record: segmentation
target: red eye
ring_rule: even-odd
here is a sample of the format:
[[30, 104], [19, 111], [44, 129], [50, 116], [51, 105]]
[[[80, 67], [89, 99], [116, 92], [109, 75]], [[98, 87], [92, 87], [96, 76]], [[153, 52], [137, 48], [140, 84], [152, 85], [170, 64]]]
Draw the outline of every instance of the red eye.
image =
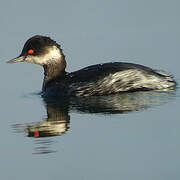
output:
[[33, 49], [29, 49], [31, 50], [28, 50], [28, 54], [30, 55], [34, 54], [34, 50]]

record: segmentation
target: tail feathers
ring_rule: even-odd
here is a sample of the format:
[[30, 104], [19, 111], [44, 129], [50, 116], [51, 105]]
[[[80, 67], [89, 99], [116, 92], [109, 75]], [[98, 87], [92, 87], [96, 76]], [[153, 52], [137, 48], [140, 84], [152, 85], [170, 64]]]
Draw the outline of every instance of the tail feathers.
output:
[[161, 70], [155, 70], [155, 72], [164, 77], [168, 83], [169, 87], [168, 85], [168, 88], [175, 88], [177, 85], [177, 83], [174, 79], [173, 75], [170, 74], [165, 71]]

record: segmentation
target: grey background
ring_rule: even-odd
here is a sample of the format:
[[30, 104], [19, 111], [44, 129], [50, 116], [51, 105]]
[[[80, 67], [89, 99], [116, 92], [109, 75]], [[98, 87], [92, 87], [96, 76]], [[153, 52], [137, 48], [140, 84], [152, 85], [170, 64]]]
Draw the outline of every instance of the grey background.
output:
[[53, 138], [52, 148], [58, 152], [39, 156], [33, 154], [36, 143], [35, 139], [28, 138], [23, 134], [17, 134], [13, 132], [12, 124], [40, 121], [46, 116], [46, 110], [40, 97], [33, 94], [40, 91], [43, 77], [43, 70], [38, 66], [24, 63], [11, 65], [5, 64], [6, 61], [19, 55], [26, 39], [36, 34], [48, 35], [62, 45], [68, 65], [67, 70], [73, 71], [92, 64], [113, 61], [121, 61], [138, 63], [158, 69], [163, 69], [173, 74], [179, 83], [179, 76], [180, 56], [179, 52], [180, 38], [179, 10], [180, 2], [176, 0], [153, 0], [149, 1], [135, 0], [105, 1], [85, 0], [81, 1], [63, 0], [45, 1], [8, 0], [0, 2], [0, 21], [1, 25], [0, 36], [1, 41], [0, 46], [1, 57], [0, 66], [0, 100], [1, 125], [0, 130], [1, 134], [0, 175], [1, 179], [82, 179], [158, 179], [179, 179], [180, 160], [179, 155], [180, 146], [179, 139], [180, 135], [179, 130], [180, 125], [179, 118], [179, 89], [168, 103], [141, 111], [124, 114], [108, 115], [83, 114], [76, 112], [70, 112], [71, 120], [70, 129], [65, 135]]

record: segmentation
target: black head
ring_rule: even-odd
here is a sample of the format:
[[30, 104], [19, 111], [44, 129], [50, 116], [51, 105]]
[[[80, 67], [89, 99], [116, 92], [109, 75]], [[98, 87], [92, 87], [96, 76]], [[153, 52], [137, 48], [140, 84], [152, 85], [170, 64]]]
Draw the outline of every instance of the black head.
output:
[[42, 65], [42, 66], [45, 65], [50, 64], [54, 62], [61, 61], [62, 57], [64, 60], [64, 56], [60, 47], [56, 42], [49, 37], [38, 35], [36, 35], [27, 40], [19, 57], [16, 58], [12, 60], [8, 61], [8, 63], [23, 62], [27, 62]]

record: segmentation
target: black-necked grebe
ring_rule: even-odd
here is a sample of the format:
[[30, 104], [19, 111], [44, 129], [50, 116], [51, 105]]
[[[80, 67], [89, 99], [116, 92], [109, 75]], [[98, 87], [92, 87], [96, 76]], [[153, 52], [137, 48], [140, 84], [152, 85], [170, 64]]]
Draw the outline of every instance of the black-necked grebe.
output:
[[82, 96], [101, 95], [105, 95], [123, 92], [145, 90], [160, 90], [175, 89], [176, 83], [171, 76], [165, 73], [160, 71], [154, 70], [148, 67], [136, 64], [130, 63], [115, 62], [93, 65], [74, 72], [68, 73], [65, 70], [66, 66], [66, 62], [65, 57], [60, 46], [53, 40], [48, 37], [44, 36], [36, 35], [31, 38], [25, 43], [24, 47], [20, 56], [7, 62], [9, 63], [22, 62], [27, 62], [41, 65], [44, 69], [44, 80], [42, 90], [42, 94], [45, 96]]

